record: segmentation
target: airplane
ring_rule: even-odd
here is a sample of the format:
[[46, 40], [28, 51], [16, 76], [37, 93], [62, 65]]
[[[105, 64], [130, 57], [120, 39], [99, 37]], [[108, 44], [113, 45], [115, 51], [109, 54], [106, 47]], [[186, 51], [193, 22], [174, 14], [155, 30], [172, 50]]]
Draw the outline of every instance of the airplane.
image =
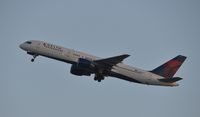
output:
[[125, 54], [124, 54], [107, 58], [101, 58], [82, 52], [71, 49], [66, 48], [45, 42], [43, 41], [31, 40], [23, 43], [19, 45], [20, 48], [27, 52], [27, 54], [32, 55], [33, 57], [30, 62], [34, 62], [35, 58], [39, 56], [39, 55], [67, 63], [72, 64], [71, 66], [70, 73], [74, 75], [81, 76], [86, 75], [84, 76], [89, 76], [94, 73], [94, 80], [100, 82], [106, 77], [115, 77], [124, 80], [136, 83], [144, 84], [148, 85], [165, 86], [178, 86], [180, 85], [176, 82], [183, 79], [179, 77], [174, 77], [175, 74], [178, 70], [187, 57], [180, 55], [179, 55], [163, 64], [156, 68], [150, 71], [143, 70], [135, 67], [132, 67], [128, 65], [122, 63], [123, 60], [130, 56], [131, 55]]

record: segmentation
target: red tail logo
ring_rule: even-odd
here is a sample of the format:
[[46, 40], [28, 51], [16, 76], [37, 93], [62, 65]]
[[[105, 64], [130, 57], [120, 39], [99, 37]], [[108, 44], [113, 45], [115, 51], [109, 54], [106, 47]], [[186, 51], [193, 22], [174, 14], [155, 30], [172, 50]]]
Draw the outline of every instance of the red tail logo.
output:
[[167, 78], [172, 78], [177, 71], [185, 60], [187, 58], [184, 56], [180, 55], [176, 57], [167, 62], [153, 70], [151, 72], [164, 77]]

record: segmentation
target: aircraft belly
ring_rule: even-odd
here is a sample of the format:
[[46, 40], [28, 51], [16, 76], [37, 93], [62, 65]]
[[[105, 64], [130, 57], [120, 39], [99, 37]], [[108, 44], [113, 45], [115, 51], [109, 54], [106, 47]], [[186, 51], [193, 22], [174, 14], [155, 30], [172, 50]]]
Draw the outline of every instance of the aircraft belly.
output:
[[126, 80], [131, 82], [142, 83], [141, 81], [142, 80], [137, 77], [137, 74], [134, 74], [129, 71], [116, 69], [112, 69], [111, 74], [111, 76], [116, 77], [121, 79]]
[[116, 68], [111, 70], [113, 71], [111, 72], [114, 72], [116, 78], [117, 77], [121, 79], [128, 80], [128, 81], [140, 83], [145, 84], [158, 85], [159, 83], [159, 81], [155, 78], [147, 73], [145, 73], [142, 71], [136, 70], [138, 69], [131, 70]]

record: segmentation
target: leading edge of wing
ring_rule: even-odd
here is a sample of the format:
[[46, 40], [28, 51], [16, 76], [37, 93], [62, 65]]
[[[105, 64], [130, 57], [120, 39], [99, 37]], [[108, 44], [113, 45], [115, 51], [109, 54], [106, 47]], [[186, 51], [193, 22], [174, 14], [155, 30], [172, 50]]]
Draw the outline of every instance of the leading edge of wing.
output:
[[125, 58], [129, 57], [131, 55], [125, 54], [121, 55], [108, 58], [96, 60], [93, 62], [100, 64], [109, 65], [113, 66], [117, 64], [122, 62]]

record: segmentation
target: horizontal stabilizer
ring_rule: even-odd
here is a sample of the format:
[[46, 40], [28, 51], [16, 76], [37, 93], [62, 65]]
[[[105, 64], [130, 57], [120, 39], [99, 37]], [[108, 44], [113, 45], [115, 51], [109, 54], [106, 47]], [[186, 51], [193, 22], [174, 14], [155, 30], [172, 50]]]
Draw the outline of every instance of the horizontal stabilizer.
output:
[[172, 77], [174, 78], [169, 78], [165, 79], [167, 78], [161, 79], [159, 79], [159, 81], [167, 83], [171, 83], [176, 82], [180, 80], [182, 80], [182, 78], [178, 77]]

